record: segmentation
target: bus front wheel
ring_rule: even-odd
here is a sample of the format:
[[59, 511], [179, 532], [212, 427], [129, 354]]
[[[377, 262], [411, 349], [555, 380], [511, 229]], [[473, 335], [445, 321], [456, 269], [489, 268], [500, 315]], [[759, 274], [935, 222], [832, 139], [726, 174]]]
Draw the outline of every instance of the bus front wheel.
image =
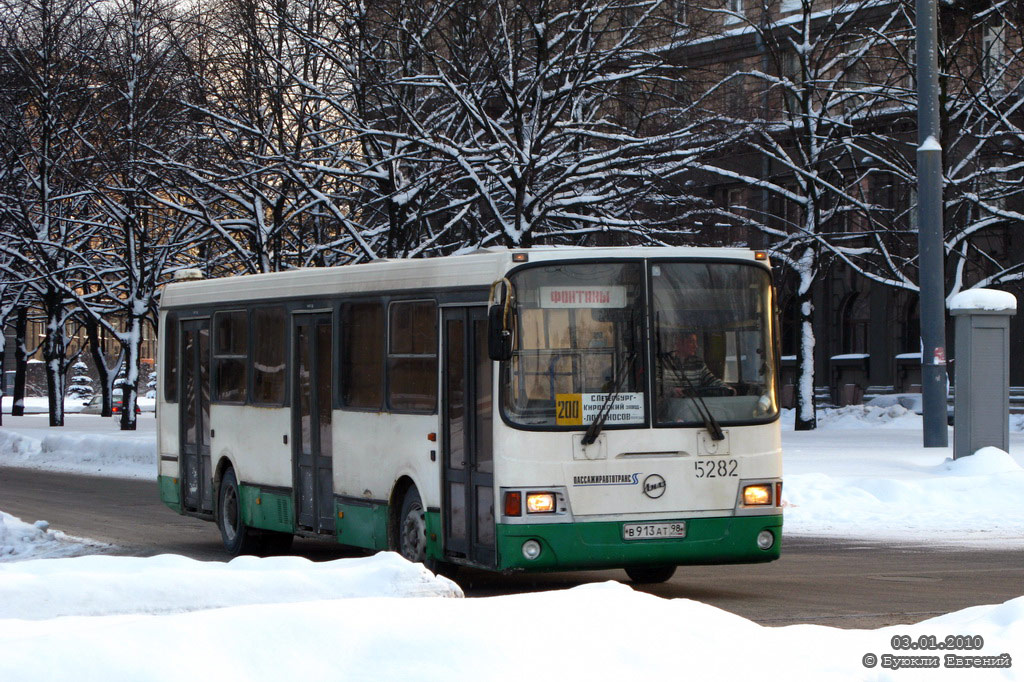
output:
[[628, 576], [634, 583], [645, 584], [663, 583], [669, 580], [674, 574], [676, 570], [676, 566], [657, 566], [655, 567], [631, 567], [624, 569]]
[[220, 484], [218, 497], [217, 522], [220, 529], [224, 546], [228, 553], [232, 556], [259, 554], [261, 549], [261, 537], [258, 530], [249, 528], [242, 519], [241, 506], [237, 480], [233, 470], [229, 468], [225, 471]]

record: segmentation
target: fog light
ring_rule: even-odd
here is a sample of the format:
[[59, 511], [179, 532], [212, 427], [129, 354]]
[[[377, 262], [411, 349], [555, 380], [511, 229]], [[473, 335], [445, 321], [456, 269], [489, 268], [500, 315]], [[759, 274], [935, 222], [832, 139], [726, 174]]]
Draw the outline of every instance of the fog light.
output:
[[761, 484], [757, 485], [752, 485], [744, 487], [743, 494], [743, 504], [748, 506], [767, 505], [771, 503], [771, 485], [767, 484]]
[[756, 540], [758, 547], [762, 550], [769, 550], [774, 544], [775, 539], [773, 533], [768, 530], [762, 530], [758, 535]]
[[537, 559], [541, 553], [541, 545], [535, 540], [527, 540], [522, 546], [522, 551], [523, 555], [526, 559], [531, 561]]
[[544, 493], [528, 493], [526, 499], [526, 507], [528, 513], [551, 513], [555, 512], [555, 494], [546, 492]]

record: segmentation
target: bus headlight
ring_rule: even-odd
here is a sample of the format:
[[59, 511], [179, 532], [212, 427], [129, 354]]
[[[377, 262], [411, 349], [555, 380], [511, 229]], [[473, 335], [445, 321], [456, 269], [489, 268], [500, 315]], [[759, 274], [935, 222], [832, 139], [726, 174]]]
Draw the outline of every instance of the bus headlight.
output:
[[773, 533], [768, 530], [762, 530], [758, 535], [756, 541], [758, 547], [762, 550], [769, 550], [774, 544], [775, 538]]
[[550, 492], [543, 492], [541, 493], [528, 493], [526, 499], [526, 508], [528, 513], [553, 513], [556, 511], [555, 494]]
[[771, 484], [757, 484], [753, 485], [745, 486], [743, 490], [743, 504], [746, 506], [771, 505]]

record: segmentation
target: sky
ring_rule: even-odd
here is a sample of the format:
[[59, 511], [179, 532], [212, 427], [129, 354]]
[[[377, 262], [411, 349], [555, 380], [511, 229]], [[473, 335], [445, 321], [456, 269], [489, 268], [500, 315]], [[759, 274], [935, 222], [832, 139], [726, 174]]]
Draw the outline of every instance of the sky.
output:
[[[111, 556], [109, 547], [50, 528], [45, 520], [19, 519], [0, 512], [0, 680], [177, 680], [189, 672], [220, 679], [445, 680], [520, 680], [535, 673], [561, 680], [686, 679], [731, 679], [768, 674], [786, 680], [1024, 680], [1024, 596], [994, 605], [978, 606], [911, 625], [868, 630], [846, 630], [817, 625], [766, 627], [695, 600], [659, 598], [613, 581], [566, 590], [466, 600], [457, 585], [391, 553], [319, 563], [296, 557], [241, 557], [228, 562], [201, 562], [172, 554], [146, 558]], [[1009, 453], [990, 450], [953, 462], [951, 449], [924, 449], [920, 444], [920, 417], [897, 405], [885, 407], [854, 406], [824, 412], [817, 431], [794, 433], [791, 412], [783, 417], [785, 534], [956, 544], [959, 548], [984, 547], [1024, 548], [1024, 507], [1014, 493], [1024, 486], [1024, 419], [1015, 418]], [[153, 419], [142, 416], [138, 433], [121, 435], [114, 420], [71, 414], [59, 437], [46, 427], [46, 416], [6, 417], [0, 432], [0, 464], [139, 478], [152, 477], [155, 467]], [[893, 638], [980, 634], [980, 650], [932, 651], [894, 650]], [[984, 671], [947, 667], [967, 662], [1012, 666]], [[939, 669], [892, 669], [913, 662], [939, 665]], [[901, 660], [892, 656], [932, 656], [936, 659]]]

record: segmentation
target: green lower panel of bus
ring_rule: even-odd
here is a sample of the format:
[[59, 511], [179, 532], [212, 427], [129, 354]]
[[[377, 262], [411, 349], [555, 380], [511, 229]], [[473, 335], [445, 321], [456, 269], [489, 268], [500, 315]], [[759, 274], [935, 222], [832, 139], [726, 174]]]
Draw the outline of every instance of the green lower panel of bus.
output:
[[[779, 557], [782, 522], [782, 515], [765, 516], [686, 519], [686, 538], [675, 539], [623, 540], [623, 522], [581, 522], [565, 524], [498, 524], [497, 535], [499, 569], [552, 570], [614, 568], [634, 565], [751, 563], [772, 561]], [[525, 558], [522, 549], [523, 543], [531, 539], [541, 544], [541, 554], [532, 561]], [[756, 539], [761, 530], [769, 530], [776, 536], [773, 546], [765, 551], [758, 547]]]
[[293, 504], [290, 494], [278, 493], [247, 485], [239, 485], [239, 493], [242, 517], [243, 522], [250, 527], [288, 533], [294, 532], [294, 511]]
[[357, 504], [335, 501], [336, 515], [336, 536], [338, 542], [347, 545], [376, 550], [388, 549], [387, 525], [388, 519], [388, 506], [384, 504]]
[[159, 476], [158, 479], [159, 492], [161, 501], [167, 506], [178, 513], [182, 513], [182, 507], [180, 497], [180, 486], [177, 478], [165, 476]]

